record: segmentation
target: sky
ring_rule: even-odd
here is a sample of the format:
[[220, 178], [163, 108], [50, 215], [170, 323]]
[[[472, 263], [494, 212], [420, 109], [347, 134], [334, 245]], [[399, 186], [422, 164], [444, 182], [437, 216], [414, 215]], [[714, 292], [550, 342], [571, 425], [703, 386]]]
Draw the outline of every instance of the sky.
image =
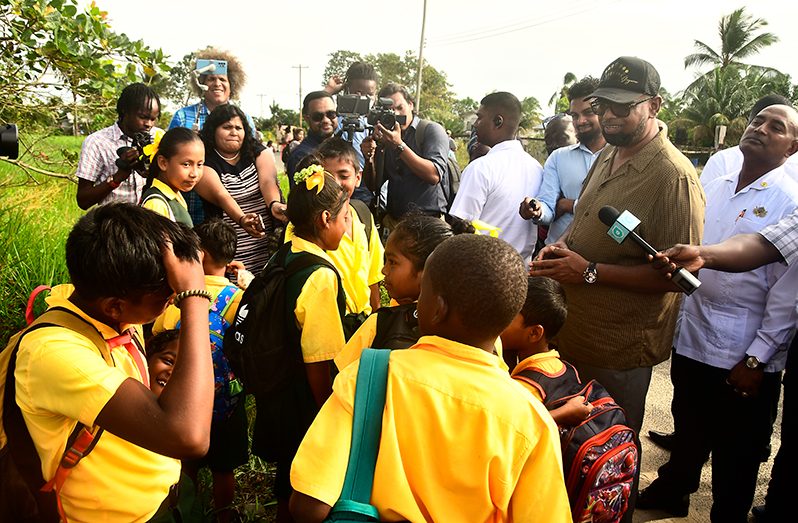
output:
[[[549, 115], [548, 100], [561, 85], [565, 74], [601, 76], [602, 69], [618, 56], [633, 55], [651, 62], [660, 73], [663, 86], [674, 94], [685, 87], [696, 77], [697, 69], [684, 70], [684, 57], [693, 52], [693, 41], [698, 39], [719, 50], [717, 28], [720, 17], [740, 7], [742, 3], [718, 0], [574, 0], [567, 2], [528, 0], [427, 0], [425, 60], [446, 75], [456, 96], [478, 99], [495, 90], [509, 91], [520, 98], [535, 96]], [[302, 94], [321, 87], [329, 53], [342, 49], [363, 53], [393, 52], [402, 55], [407, 50], [419, 51], [423, 0], [375, 1], [366, 3], [295, 0], [284, 1], [220, 0], [95, 0], [108, 13], [112, 29], [164, 50], [175, 63], [189, 52], [211, 45], [228, 50], [240, 57], [249, 79], [240, 96], [240, 106], [254, 116], [269, 116], [268, 107], [274, 100], [283, 107], [299, 108], [299, 68], [302, 64]], [[746, 7], [747, 12], [768, 22], [767, 29], [781, 39], [748, 63], [776, 68], [798, 81], [798, 62], [793, 55], [798, 46], [798, 33], [792, 26], [798, 18], [798, 2], [761, 0]]]

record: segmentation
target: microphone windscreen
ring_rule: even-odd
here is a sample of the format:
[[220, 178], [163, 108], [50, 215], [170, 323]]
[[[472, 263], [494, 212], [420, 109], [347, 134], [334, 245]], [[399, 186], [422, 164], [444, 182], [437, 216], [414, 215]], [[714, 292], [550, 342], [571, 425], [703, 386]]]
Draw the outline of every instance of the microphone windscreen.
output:
[[608, 226], [612, 226], [618, 218], [620, 214], [618, 210], [611, 206], [604, 206], [599, 210], [598, 215], [600, 219], [604, 224]]

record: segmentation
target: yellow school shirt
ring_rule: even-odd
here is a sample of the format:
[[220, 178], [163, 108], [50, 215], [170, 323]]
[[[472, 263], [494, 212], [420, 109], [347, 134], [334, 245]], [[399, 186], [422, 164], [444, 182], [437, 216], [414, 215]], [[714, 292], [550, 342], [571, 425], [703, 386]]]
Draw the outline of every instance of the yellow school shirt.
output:
[[[346, 296], [346, 312], [356, 314], [362, 312], [367, 315], [372, 312], [370, 301], [371, 291], [369, 286], [377, 283], [383, 280], [382, 270], [384, 262], [384, 249], [379, 239], [379, 234], [373, 222], [373, 218], [369, 217], [372, 222], [372, 230], [370, 240], [366, 237], [365, 228], [354, 208], [349, 204], [352, 223], [352, 229], [342, 237], [341, 242], [337, 250], [326, 252], [341, 275], [342, 283]], [[287, 242], [294, 238], [293, 225], [289, 223], [286, 229], [285, 238]]]
[[[164, 312], [156, 319], [152, 330], [153, 334], [157, 334], [166, 330], [174, 329], [180, 319], [180, 309], [170, 304]], [[226, 286], [233, 285], [228, 279], [222, 276], [205, 275], [205, 283], [206, 289], [212, 294], [211, 307], [218, 295]], [[224, 318], [232, 325], [237, 311], [244, 291], [239, 289], [233, 296], [230, 303]]]
[[[121, 384], [129, 377], [143, 381], [131, 356], [123, 346], [110, 349], [116, 367], [108, 366], [91, 341], [70, 330], [55, 327], [38, 329], [26, 335], [20, 345], [15, 375], [17, 400], [42, 462], [43, 477], [48, 480], [53, 477], [67, 440], [77, 421], [90, 426]], [[170, 486], [178, 481], [181, 461], [159, 455], [128, 442], [106, 431], [101, 436], [94, 450], [74, 468], [64, 484], [61, 497], [65, 513], [70, 523], [91, 522], [145, 522], [153, 515], [167, 495]], [[95, 326], [105, 339], [116, 337], [119, 333], [85, 314], [57, 291], [46, 300], [49, 305], [67, 308]], [[123, 331], [132, 326], [122, 325]]]
[[[543, 406], [537, 402], [501, 368], [496, 357], [479, 349], [434, 336], [424, 336], [412, 348], [391, 352], [385, 405], [371, 500], [383, 521], [544, 521], [548, 523], [571, 522], [571, 516], [562, 471], [559, 437], [555, 425]], [[332, 394], [309, 429], [292, 463], [291, 482], [294, 489], [330, 505], [338, 499], [345, 476], [350, 446], [353, 406], [358, 363], [345, 368], [336, 378]]]
[[[363, 349], [372, 347], [372, 344], [376, 336], [377, 328], [377, 313], [370, 315], [346, 343], [341, 351], [334, 359], [337, 368], [340, 370], [354, 361], [359, 360], [361, 354]], [[496, 353], [500, 361], [500, 365], [505, 371], [509, 370], [503, 359], [502, 350], [501, 338], [497, 338], [495, 345]], [[399, 305], [393, 300], [391, 300], [391, 306]]]
[[[557, 350], [550, 350], [546, 352], [535, 354], [519, 362], [515, 369], [512, 372], [512, 377], [524, 370], [531, 368], [540, 371], [553, 377], [560, 375], [565, 367]], [[526, 389], [530, 391], [535, 398], [542, 402], [544, 401], [542, 391], [523, 380], [518, 380]]]
[[[300, 340], [304, 363], [310, 363], [332, 360], [344, 346], [345, 340], [337, 303], [338, 284], [336, 274], [327, 267], [321, 267], [312, 273], [303, 286], [298, 298], [294, 312], [297, 325], [301, 332]], [[332, 262], [328, 253], [313, 243], [294, 235], [291, 249], [292, 253], [307, 252]]]
[[[187, 204], [180, 192], [176, 192], [170, 187], [156, 178], [152, 182], [152, 186], [160, 190], [167, 199], [172, 200], [176, 199], [182, 207], [187, 208]], [[171, 219], [171, 213], [168, 204], [160, 198], [151, 198], [141, 206], [153, 211], [160, 215]]]

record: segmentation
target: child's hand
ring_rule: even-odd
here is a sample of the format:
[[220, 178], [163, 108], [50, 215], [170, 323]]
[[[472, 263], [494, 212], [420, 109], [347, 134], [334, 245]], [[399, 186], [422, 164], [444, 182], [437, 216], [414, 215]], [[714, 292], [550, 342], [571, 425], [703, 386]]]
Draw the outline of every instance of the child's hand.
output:
[[193, 260], [180, 260], [174, 253], [171, 242], [168, 242], [162, 250], [163, 261], [167, 276], [167, 281], [169, 285], [176, 294], [187, 290], [200, 289], [205, 289], [205, 279], [202, 264], [202, 252], [198, 253], [199, 261]]
[[577, 425], [586, 419], [594, 407], [588, 403], [586, 405], [584, 396], [577, 396], [567, 401], [565, 404], [551, 412], [553, 418], [558, 425], [571, 427]]

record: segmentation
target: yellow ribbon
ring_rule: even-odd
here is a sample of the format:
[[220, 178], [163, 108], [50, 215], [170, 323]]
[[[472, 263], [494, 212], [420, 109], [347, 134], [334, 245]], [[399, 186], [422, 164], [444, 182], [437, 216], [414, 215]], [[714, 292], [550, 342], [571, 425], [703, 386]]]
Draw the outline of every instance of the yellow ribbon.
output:
[[144, 146], [142, 150], [145, 156], [149, 157], [150, 162], [154, 161], [155, 156], [158, 151], [160, 142], [165, 132], [159, 129], [155, 133], [152, 143]]
[[481, 234], [486, 233], [492, 237], [497, 238], [500, 232], [501, 232], [501, 228], [496, 227], [489, 224], [480, 220], [475, 219], [471, 222], [475, 229], [477, 234]]
[[323, 167], [317, 164], [313, 164], [295, 174], [294, 180], [297, 184], [304, 181], [309, 192], [315, 187], [318, 195], [324, 187], [325, 173]]

